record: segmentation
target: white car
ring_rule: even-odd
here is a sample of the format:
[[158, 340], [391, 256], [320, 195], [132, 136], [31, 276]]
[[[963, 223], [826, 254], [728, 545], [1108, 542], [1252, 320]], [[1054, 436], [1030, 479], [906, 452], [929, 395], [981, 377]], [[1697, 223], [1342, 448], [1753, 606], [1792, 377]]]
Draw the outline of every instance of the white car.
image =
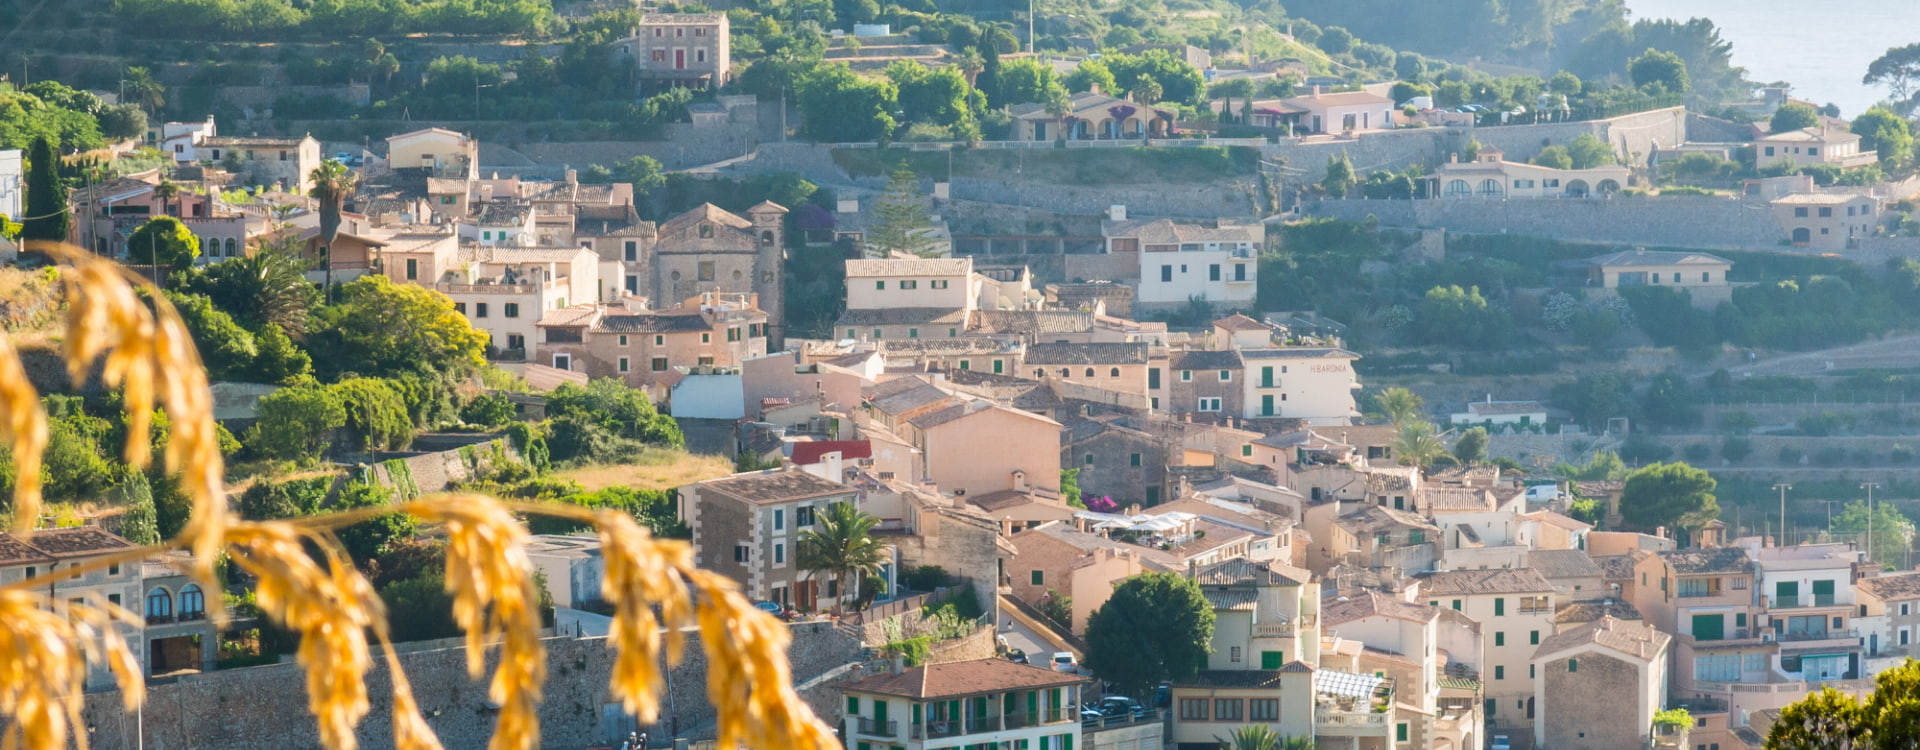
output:
[[1078, 667], [1077, 660], [1075, 656], [1070, 652], [1055, 652], [1050, 659], [1051, 668], [1057, 671], [1072, 672], [1076, 672]]

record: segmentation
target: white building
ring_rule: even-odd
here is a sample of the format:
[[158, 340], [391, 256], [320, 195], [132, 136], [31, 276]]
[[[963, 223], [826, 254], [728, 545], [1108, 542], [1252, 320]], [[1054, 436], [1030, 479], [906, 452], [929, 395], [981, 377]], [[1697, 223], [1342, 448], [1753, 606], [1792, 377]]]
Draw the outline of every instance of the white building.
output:
[[[98, 595], [108, 603], [139, 612], [142, 567], [139, 562], [117, 565], [76, 576], [51, 576], [57, 571], [78, 567], [99, 556], [126, 551], [134, 545], [95, 526], [40, 530], [28, 538], [0, 532], [0, 584], [11, 585], [40, 576], [44, 581], [36, 586], [55, 608], [64, 608], [67, 602]], [[178, 614], [185, 615], [187, 603], [176, 609], [170, 595], [163, 610], [147, 609], [148, 621], [172, 622]], [[122, 626], [122, 630], [137, 658], [145, 665], [149, 654], [139, 629]], [[87, 683], [89, 690], [112, 685], [112, 676], [104, 665], [94, 665], [89, 672]], [[203, 598], [196, 600], [201, 606], [193, 611], [204, 613]]]
[[459, 274], [453, 279], [433, 283], [430, 287], [446, 294], [474, 328], [488, 332], [493, 347], [525, 353], [531, 343], [544, 343], [537, 339], [538, 325], [544, 317], [578, 302], [593, 302], [598, 282], [597, 254], [583, 248], [523, 248], [478, 246], [461, 248], [458, 257], [461, 263], [447, 273]]
[[24, 200], [23, 181], [23, 158], [21, 150], [0, 150], [0, 213], [17, 222], [21, 217]]
[[1547, 420], [1546, 408], [1538, 401], [1494, 401], [1490, 393], [1484, 401], [1469, 402], [1465, 411], [1452, 413], [1449, 418], [1452, 424], [1470, 426], [1495, 424], [1544, 425]]
[[1086, 677], [989, 657], [979, 660], [927, 665], [869, 677], [839, 686], [845, 698], [845, 743], [849, 748], [924, 750], [955, 748], [1025, 748], [1029, 750], [1071, 750], [1081, 744], [1080, 700]]
[[845, 261], [847, 310], [882, 310], [908, 308], [973, 310], [976, 298], [972, 259], [964, 257], [931, 259], [915, 258], [859, 259]]
[[1114, 207], [1102, 227], [1107, 253], [1137, 255], [1140, 280], [1135, 298], [1136, 307], [1167, 309], [1178, 308], [1197, 298], [1227, 308], [1251, 305], [1255, 297], [1257, 277], [1257, 258], [1265, 240], [1263, 224], [1238, 224], [1222, 219], [1214, 226], [1168, 220], [1127, 220], [1124, 207]]
[[1480, 624], [1484, 657], [1482, 676], [1489, 720], [1522, 717], [1528, 720], [1536, 719], [1534, 654], [1544, 640], [1555, 633], [1554, 587], [1541, 573], [1531, 568], [1442, 571], [1425, 578], [1421, 594], [1433, 606], [1458, 611]]
[[1440, 165], [1433, 177], [1429, 195], [1448, 199], [1471, 198], [1576, 198], [1617, 193], [1629, 183], [1630, 169], [1620, 165], [1604, 165], [1583, 169], [1561, 169], [1525, 163], [1504, 161], [1502, 151], [1483, 147], [1472, 162], [1452, 162]]
[[197, 148], [207, 139], [218, 135], [217, 129], [213, 115], [209, 115], [205, 122], [170, 122], [162, 124], [158, 133], [158, 147], [162, 152], [172, 156], [176, 164], [191, 164], [200, 160], [201, 156]]
[[1359, 355], [1337, 347], [1268, 347], [1237, 350], [1245, 365], [1243, 416], [1249, 418], [1275, 417], [1300, 419], [1317, 426], [1350, 424], [1353, 418], [1360, 416], [1352, 393], [1362, 387], [1353, 366]]

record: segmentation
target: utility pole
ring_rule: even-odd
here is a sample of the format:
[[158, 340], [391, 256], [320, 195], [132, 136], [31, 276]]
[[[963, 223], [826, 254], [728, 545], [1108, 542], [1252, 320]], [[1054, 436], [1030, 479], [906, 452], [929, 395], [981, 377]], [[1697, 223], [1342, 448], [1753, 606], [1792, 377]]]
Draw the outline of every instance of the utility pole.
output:
[[1868, 559], [1872, 560], [1872, 528], [1874, 524], [1873, 490], [1880, 487], [1879, 483], [1866, 482], [1859, 486], [1867, 491], [1868, 510], [1866, 526], [1866, 538], [1865, 543]]
[[1782, 483], [1773, 485], [1773, 488], [1779, 491], [1780, 495], [1780, 516], [1782, 524], [1781, 528], [1780, 543], [1776, 546], [1788, 546], [1785, 544], [1786, 518], [1786, 492], [1792, 488], [1792, 484]]

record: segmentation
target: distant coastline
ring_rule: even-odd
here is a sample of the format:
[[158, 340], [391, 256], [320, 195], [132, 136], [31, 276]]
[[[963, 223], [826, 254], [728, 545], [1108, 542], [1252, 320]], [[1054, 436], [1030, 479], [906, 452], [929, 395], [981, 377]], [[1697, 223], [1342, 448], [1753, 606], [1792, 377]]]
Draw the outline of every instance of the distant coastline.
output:
[[1709, 17], [1720, 29], [1722, 37], [1733, 44], [1733, 64], [1747, 68], [1751, 79], [1762, 83], [1783, 80], [1793, 84], [1793, 95], [1823, 104], [1831, 102], [1840, 106], [1845, 116], [1851, 118], [1886, 96], [1884, 90], [1860, 84], [1867, 65], [1891, 47], [1920, 42], [1920, 2], [1888, 2], [1884, 0], [1829, 0], [1819, 4], [1818, 21], [1806, 23], [1782, 22], [1806, 11], [1807, 4], [1782, 0], [1626, 0], [1633, 19]]

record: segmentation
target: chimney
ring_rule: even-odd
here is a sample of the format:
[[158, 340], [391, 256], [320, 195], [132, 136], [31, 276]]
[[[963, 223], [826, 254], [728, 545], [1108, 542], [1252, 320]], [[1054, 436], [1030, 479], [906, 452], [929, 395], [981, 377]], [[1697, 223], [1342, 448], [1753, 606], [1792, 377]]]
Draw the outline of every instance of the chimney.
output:
[[1321, 85], [1316, 84], [1311, 87], [1311, 98], [1318, 99], [1321, 95]]
[[578, 185], [577, 170], [569, 168], [564, 171], [565, 181], [568, 185]]
[[1123, 221], [1127, 220], [1127, 207], [1122, 204], [1114, 204], [1109, 207], [1108, 211], [1109, 219], [1113, 221]]
[[904, 656], [897, 654], [891, 657], [889, 665], [889, 674], [894, 675], [900, 675], [904, 670]]
[[1028, 491], [1027, 484], [1024, 471], [1018, 470], [1012, 471], [1012, 487], [1013, 491], [1023, 493]]

